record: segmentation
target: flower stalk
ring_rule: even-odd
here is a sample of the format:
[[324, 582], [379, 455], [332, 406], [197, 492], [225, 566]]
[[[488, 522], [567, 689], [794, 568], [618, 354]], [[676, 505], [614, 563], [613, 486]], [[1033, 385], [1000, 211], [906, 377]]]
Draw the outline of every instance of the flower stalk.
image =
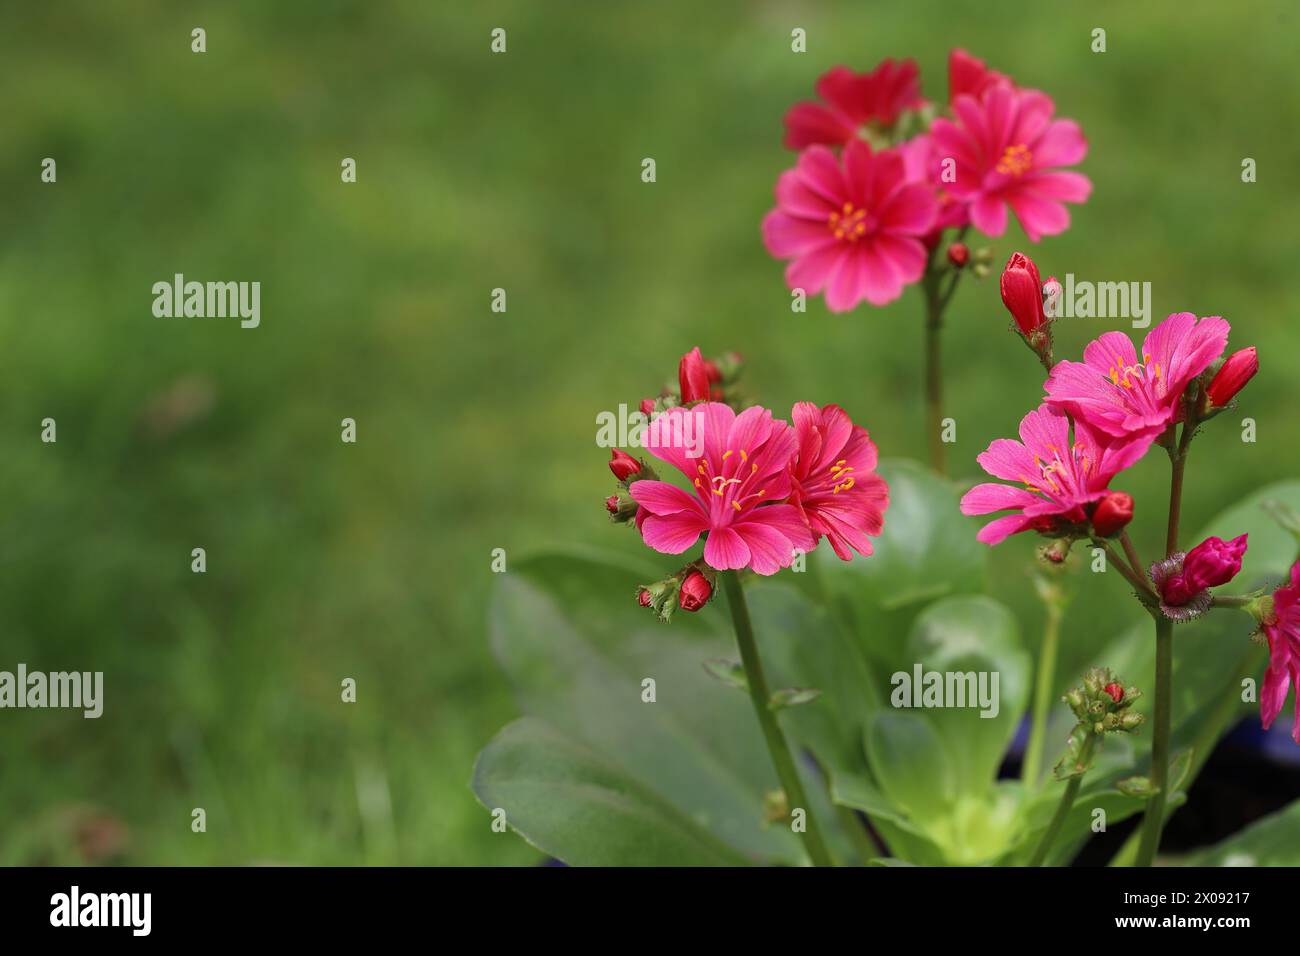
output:
[[1149, 866], [1153, 863], [1162, 831], [1167, 797], [1172, 689], [1172, 637], [1173, 621], [1161, 615], [1155, 617], [1156, 633], [1156, 677], [1153, 713], [1152, 755], [1150, 776], [1153, 792], [1148, 801], [1142, 824], [1141, 836], [1136, 862], [1138, 866]]
[[769, 706], [771, 695], [758, 651], [742, 586], [737, 572], [724, 572], [722, 576], [752, 704], [777, 776], [786, 795], [789, 807], [803, 809], [805, 816], [805, 828], [800, 835], [811, 862], [816, 866], [834, 866], [833, 861], [825, 844], [802, 785], [790, 748], [774, 712]]
[[[1084, 775], [1080, 773], [1071, 777], [1053, 816], [1038, 845], [1028, 865], [1032, 867], [1041, 867], [1076, 799]], [[1089, 733], [1080, 752], [1080, 761], [1085, 767], [1090, 760], [1097, 737]]]

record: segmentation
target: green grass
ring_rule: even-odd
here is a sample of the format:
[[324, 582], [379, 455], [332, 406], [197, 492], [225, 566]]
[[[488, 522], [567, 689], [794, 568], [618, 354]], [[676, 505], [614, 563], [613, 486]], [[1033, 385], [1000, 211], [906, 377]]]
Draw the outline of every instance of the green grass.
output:
[[[496, 835], [466, 786], [475, 752], [516, 711], [482, 636], [491, 549], [614, 539], [599, 503], [612, 484], [594, 440], [596, 414], [654, 391], [688, 347], [742, 350], [757, 397], [780, 410], [799, 398], [843, 403], [890, 457], [923, 455], [918, 291], [883, 310], [791, 315], [779, 265], [766, 257], [757, 233], [777, 173], [792, 161], [780, 146], [782, 112], [835, 62], [864, 68], [889, 55], [918, 58], [930, 97], [943, 98], [947, 48], [961, 44], [1026, 84], [1043, 88], [1086, 130], [1094, 192], [1068, 232], [1031, 250], [1045, 273], [1153, 282], [1156, 316], [1184, 308], [1231, 319], [1234, 345], [1258, 344], [1264, 369], [1247, 394], [1260, 441], [1243, 446], [1226, 423], [1197, 444], [1185, 497], [1189, 528], [1261, 483], [1300, 472], [1294, 405], [1293, 226], [1300, 217], [1293, 38], [1300, 15], [1287, 3], [1181, 8], [1171, 5], [875, 4], [201, 3], [184, 10], [159, 3], [10, 5], [0, 35], [6, 147], [0, 153], [0, 438], [6, 451], [0, 533], [0, 668], [104, 670], [107, 712], [96, 722], [53, 711], [0, 712], [0, 863], [70, 861], [68, 808], [91, 805], [128, 826], [127, 863], [524, 863], [536, 855], [513, 836]], [[992, 280], [959, 290], [944, 343], [958, 432], [953, 471], [974, 475], [974, 455], [1013, 426], [1039, 395], [1040, 371], [1010, 335]], [[262, 282], [262, 326], [152, 317], [150, 285], [173, 275]], [[1166, 473], [1154, 455], [1124, 482], [1139, 501], [1138, 545], [1154, 552]], [[212, 406], [162, 435], [144, 424], [161, 396], [185, 379], [211, 391]], [[1020, 572], [1029, 548], [1001, 549], [999, 591], [1028, 616], [1035, 613]], [[1056, 354], [1068, 356], [1113, 323], [1078, 319], [1061, 330]], [[1015, 232], [993, 243], [999, 263], [1025, 240]], [[489, 54], [489, 30], [508, 29], [508, 54]], [[189, 573], [190, 548], [208, 549], [207, 575]], [[358, 184], [339, 183], [342, 157], [358, 159]], [[190, 833], [190, 808], [207, 808], [208, 833]], [[43, 157], [58, 159], [58, 184], [38, 181]], [[358, 444], [339, 442], [341, 418], [358, 420]], [[792, 27], [808, 30], [808, 54], [789, 52]], [[44, 417], [58, 419], [58, 444], [38, 441]], [[207, 54], [189, 52], [192, 27], [207, 29]], [[358, 703], [339, 702], [342, 678], [358, 680]], [[1240, 182], [1242, 157], [1258, 160], [1259, 182]], [[1090, 30], [1107, 29], [1108, 53], [1090, 53]], [[509, 292], [505, 316], [488, 310], [491, 289]], [[642, 157], [656, 158], [658, 182], [640, 182]]]

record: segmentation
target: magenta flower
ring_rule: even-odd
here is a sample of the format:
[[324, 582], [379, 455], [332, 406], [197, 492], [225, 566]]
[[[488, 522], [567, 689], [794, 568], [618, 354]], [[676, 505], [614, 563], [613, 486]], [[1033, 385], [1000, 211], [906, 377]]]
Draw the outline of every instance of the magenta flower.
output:
[[810, 401], [794, 405], [791, 415], [798, 443], [798, 457], [793, 469], [794, 486], [790, 499], [802, 512], [816, 539], [826, 536], [836, 554], [843, 560], [851, 560], [854, 550], [866, 557], [873, 551], [869, 536], [879, 535], [883, 527], [883, 516], [889, 501], [887, 484], [875, 471], [879, 453], [865, 428], [855, 425], [840, 406], [828, 405], [820, 409]]
[[[1264, 729], [1268, 730], [1284, 704], [1290, 685], [1294, 682], [1300, 695], [1300, 560], [1292, 566], [1289, 583], [1278, 588], [1273, 595], [1273, 613], [1263, 626], [1270, 650], [1270, 662], [1266, 671], [1260, 697], [1261, 721]], [[1292, 739], [1300, 744], [1300, 696], [1296, 696], [1296, 718], [1293, 724]]]
[[1149, 332], [1143, 343], [1140, 362], [1128, 335], [1115, 331], [1105, 333], [1084, 349], [1084, 362], [1062, 361], [1056, 364], [1045, 383], [1048, 403], [1065, 409], [1091, 427], [1117, 437], [1159, 435], [1177, 416], [1185, 387], [1217, 359], [1226, 346], [1230, 325], [1219, 316], [1197, 320], [1193, 313], [1174, 313]]
[[927, 133], [921, 133], [898, 145], [896, 149], [903, 156], [905, 175], [908, 181], [923, 185], [934, 193], [937, 205], [936, 217], [930, 229], [922, 239], [927, 248], [932, 248], [938, 243], [945, 229], [963, 227], [969, 225], [969, 210], [966, 203], [957, 200], [945, 189], [941, 166], [942, 158], [936, 153], [931, 136]]
[[1070, 419], [1058, 409], [1043, 404], [1022, 419], [1019, 430], [1021, 441], [997, 438], [977, 459], [988, 474], [1006, 481], [1019, 482], [1023, 487], [994, 483], [979, 484], [964, 495], [959, 506], [965, 515], [980, 515], [1011, 509], [1015, 514], [1000, 517], [984, 526], [976, 538], [993, 546], [1013, 534], [1029, 530], [1051, 534], [1086, 533], [1092, 507], [1109, 494], [1108, 485], [1115, 475], [1140, 459], [1152, 440], [1115, 442], [1078, 421], [1074, 422], [1074, 439], [1070, 439]]
[[949, 103], [951, 104], [960, 95], [969, 95], [979, 99], [989, 88], [1002, 83], [1011, 84], [1010, 78], [1001, 73], [988, 69], [985, 63], [961, 48], [955, 48], [950, 51], [948, 66], [949, 76]]
[[911, 59], [900, 61], [886, 59], [871, 72], [857, 73], [843, 66], [833, 67], [818, 79], [814, 89], [823, 102], [801, 102], [792, 107], [785, 116], [785, 146], [798, 151], [815, 144], [839, 146], [858, 138], [864, 126], [872, 125], [885, 129], [892, 127], [904, 110], [921, 108], [922, 104], [918, 65]]
[[907, 179], [902, 156], [895, 150], [872, 151], [866, 143], [855, 140], [846, 145], [841, 161], [825, 146], [811, 146], [800, 155], [795, 168], [782, 173], [776, 185], [777, 208], [767, 214], [761, 224], [765, 245], [773, 257], [792, 260], [786, 270], [787, 285], [814, 294], [824, 291], [828, 308], [837, 312], [848, 311], [863, 300], [879, 306], [898, 298], [906, 284], [917, 281], [924, 271], [928, 255], [921, 239], [934, 223], [938, 206], [932, 188]]
[[1077, 123], [1069, 120], [1053, 120], [1054, 102], [1046, 94], [1033, 90], [1019, 90], [1004, 82], [994, 82], [978, 97], [960, 93], [953, 102], [954, 120], [936, 118], [930, 130], [936, 152], [942, 157], [954, 160], [952, 171], [955, 180], [946, 186], [952, 196], [969, 205], [971, 224], [989, 236], [1002, 236], [1007, 224], [1007, 207], [1013, 210], [1030, 240], [1036, 242], [1041, 236], [1058, 234], [1068, 228], [1069, 216], [1063, 202], [1081, 203], [1089, 197], [1092, 183], [1082, 174], [1058, 169], [1079, 163], [1087, 153], [1087, 143]]
[[765, 576], [791, 564], [796, 549], [808, 551], [816, 544], [798, 509], [784, 501], [791, 492], [790, 466], [797, 446], [795, 430], [763, 408], [754, 405], [737, 415], [729, 406], [711, 401], [687, 408], [675, 407], [656, 417], [646, 430], [645, 447], [649, 453], [679, 469], [693, 484], [694, 495], [664, 481], [638, 480], [628, 489], [645, 516], [640, 529], [646, 545], [662, 553], [677, 554], [688, 550], [707, 532], [704, 557], [709, 566], [721, 570], [749, 568]]

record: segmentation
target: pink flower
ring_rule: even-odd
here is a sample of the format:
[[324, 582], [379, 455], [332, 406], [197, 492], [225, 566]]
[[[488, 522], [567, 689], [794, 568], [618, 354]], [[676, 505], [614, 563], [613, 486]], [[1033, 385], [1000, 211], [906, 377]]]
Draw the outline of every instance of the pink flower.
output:
[[1160, 589], [1163, 603], [1173, 608], [1186, 605], [1209, 588], [1220, 586], [1229, 582], [1241, 569], [1242, 558], [1247, 548], [1247, 534], [1242, 534], [1228, 543], [1217, 537], [1210, 537], [1189, 551], [1183, 559], [1181, 569], [1161, 582]]
[[938, 207], [931, 187], [906, 180], [903, 158], [895, 149], [874, 153], [866, 143], [855, 140], [846, 146], [841, 161], [825, 146], [811, 146], [801, 154], [794, 169], [781, 173], [776, 186], [777, 207], [766, 215], [761, 226], [766, 248], [775, 258], [792, 260], [786, 270], [787, 285], [814, 294], [824, 291], [828, 308], [837, 312], [848, 311], [864, 299], [874, 305], [884, 305], [901, 295], [904, 285], [919, 280], [926, 266], [927, 254], [921, 239], [933, 225]]
[[[1263, 682], [1260, 701], [1262, 727], [1267, 731], [1281, 710], [1291, 684], [1295, 683], [1300, 693], [1300, 560], [1292, 566], [1289, 583], [1277, 589], [1273, 595], [1273, 613], [1263, 627], [1270, 651], [1270, 661]], [[1292, 739], [1300, 744], [1300, 695], [1296, 700], [1296, 718], [1293, 724]]]
[[908, 181], [923, 185], [934, 193], [937, 204], [936, 218], [930, 229], [922, 239], [928, 249], [936, 246], [945, 229], [965, 227], [969, 222], [969, 211], [966, 204], [955, 199], [945, 190], [940, 157], [936, 153], [929, 133], [921, 133], [895, 147], [903, 157], [905, 176]]
[[785, 116], [785, 147], [800, 151], [813, 144], [842, 145], [858, 138], [863, 127], [870, 124], [883, 128], [891, 128], [904, 110], [921, 108], [922, 104], [918, 65], [910, 59], [899, 62], [887, 58], [871, 72], [856, 73], [844, 66], [836, 66], [821, 76], [814, 87], [824, 104], [810, 101], [796, 104]]
[[961, 498], [961, 511], [968, 515], [980, 515], [1003, 510], [1014, 510], [1014, 514], [995, 519], [980, 530], [977, 539], [993, 546], [1013, 534], [1032, 529], [1050, 534], [1085, 533], [1091, 507], [1109, 494], [1108, 484], [1116, 474], [1136, 462], [1148, 448], [1151, 440], [1115, 442], [1076, 420], [1072, 442], [1069, 434], [1070, 420], [1061, 410], [1043, 404], [1022, 419], [1019, 431], [1021, 441], [997, 438], [977, 460], [991, 476], [1023, 484], [1022, 488], [990, 482], [975, 486]]
[[664, 481], [638, 480], [629, 491], [646, 515], [640, 529], [646, 545], [662, 553], [678, 554], [688, 550], [707, 532], [704, 557], [711, 567], [721, 570], [748, 568], [767, 576], [792, 563], [794, 550], [808, 551], [816, 544], [798, 509], [784, 502], [791, 490], [790, 466], [797, 446], [795, 430], [762, 407], [753, 406], [738, 415], [725, 404], [709, 402], [687, 408], [675, 407], [659, 415], [646, 430], [645, 445], [649, 453], [679, 469], [693, 483], [694, 495]]
[[873, 551], [869, 536], [879, 535], [883, 527], [883, 515], [888, 505], [888, 488], [883, 478], [875, 473], [877, 450], [866, 429], [855, 425], [839, 406], [828, 405], [820, 409], [812, 402], [800, 402], [793, 407], [791, 416], [798, 442], [798, 457], [793, 469], [794, 487], [790, 499], [802, 512], [815, 537], [826, 536], [836, 554], [843, 560], [851, 560], [854, 549], [865, 557]]
[[988, 69], [983, 61], [974, 57], [962, 48], [954, 48], [949, 54], [949, 99], [950, 105], [958, 96], [967, 95], [980, 98], [986, 90], [1000, 83], [1011, 83], [1010, 79], [1003, 74]]
[[971, 224], [989, 236], [1002, 236], [1007, 224], [1007, 206], [1014, 211], [1030, 241], [1065, 231], [1070, 219], [1063, 202], [1085, 202], [1091, 190], [1091, 183], [1083, 174], [1057, 170], [1082, 161], [1088, 148], [1077, 122], [1052, 119], [1055, 104], [1044, 92], [1017, 89], [1005, 83], [994, 83], [978, 98], [968, 94], [958, 95], [953, 102], [954, 120], [937, 118], [929, 131], [938, 156], [954, 160], [954, 181], [946, 186], [953, 197], [969, 205]]
[[1063, 408], [1093, 428], [1118, 437], [1158, 436], [1177, 416], [1185, 387], [1219, 357], [1226, 345], [1230, 326], [1224, 319], [1212, 316], [1198, 321], [1192, 313], [1178, 313], [1169, 316], [1146, 335], [1140, 361], [1128, 336], [1118, 331], [1107, 332], [1084, 348], [1084, 362], [1061, 361], [1055, 365], [1045, 384], [1048, 403]]

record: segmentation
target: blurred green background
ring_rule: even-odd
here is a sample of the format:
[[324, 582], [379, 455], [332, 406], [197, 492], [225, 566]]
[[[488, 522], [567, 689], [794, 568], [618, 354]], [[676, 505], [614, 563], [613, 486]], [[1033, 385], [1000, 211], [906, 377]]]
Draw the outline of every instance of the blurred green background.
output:
[[[1046, 89], [1088, 135], [1094, 194], [1065, 233], [1030, 250], [1045, 274], [1152, 282], [1155, 316], [1182, 309], [1230, 318], [1234, 345], [1257, 344], [1263, 367], [1247, 396], [1259, 443], [1241, 444], [1230, 422], [1197, 444], [1185, 495], [1188, 528], [1260, 484], [1300, 473], [1292, 299], [1300, 158], [1294, 64], [1300, 9], [1289, 3], [1200, 4], [700, 3], [159, 3], [4, 3], [0, 35], [4, 146], [0, 153], [0, 421], [5, 451], [0, 543], [0, 668], [104, 670], [105, 715], [95, 722], [65, 711], [0, 711], [0, 862], [525, 864], [538, 856], [515, 836], [494, 834], [466, 785], [475, 753], [516, 711], [482, 635], [493, 548], [515, 555], [552, 543], [636, 544], [608, 523], [599, 502], [612, 490], [594, 416], [657, 390], [687, 347], [744, 352], [754, 397], [781, 411], [798, 399], [843, 403], [890, 457], [923, 456], [918, 289], [886, 309], [792, 315], [780, 265], [765, 256], [757, 226], [790, 155], [780, 147], [782, 114], [834, 63], [865, 69], [887, 56], [917, 58], [929, 98], [946, 99], [946, 52], [960, 44], [1025, 85]], [[945, 336], [949, 406], [959, 425], [951, 471], [974, 477], [974, 456], [1038, 401], [1042, 371], [1008, 333], [993, 279], [959, 290]], [[262, 327], [243, 331], [234, 320], [154, 318], [150, 286], [179, 272], [191, 279], [261, 281]], [[1138, 498], [1137, 544], [1155, 553], [1168, 466], [1154, 454], [1121, 483]], [[995, 589], [1037, 633], [1024, 541], [998, 550]], [[1059, 327], [1058, 357], [1122, 322], [1077, 319]], [[1116, 612], [1102, 603], [1073, 616], [1071, 628], [1111, 628]], [[999, 264], [1025, 241], [1015, 229], [993, 244]], [[208, 573], [190, 573], [191, 548], [207, 548]], [[341, 158], [357, 159], [358, 183], [340, 183]], [[357, 419], [358, 443], [340, 443], [341, 418]], [[508, 30], [508, 53], [489, 52], [492, 28]], [[58, 184], [40, 183], [40, 161], [57, 159]], [[58, 444], [39, 441], [42, 418], [57, 419]], [[208, 833], [191, 833], [191, 808], [207, 809]], [[340, 703], [342, 678], [357, 679], [357, 704]], [[792, 28], [808, 31], [808, 53], [790, 52]], [[1258, 161], [1258, 183], [1241, 183], [1242, 158]], [[489, 311], [494, 287], [507, 289], [508, 313]], [[193, 27], [206, 28], [208, 52], [190, 53]], [[640, 161], [656, 158], [658, 182], [641, 183]], [[1107, 53], [1090, 52], [1092, 28], [1107, 30]]]

